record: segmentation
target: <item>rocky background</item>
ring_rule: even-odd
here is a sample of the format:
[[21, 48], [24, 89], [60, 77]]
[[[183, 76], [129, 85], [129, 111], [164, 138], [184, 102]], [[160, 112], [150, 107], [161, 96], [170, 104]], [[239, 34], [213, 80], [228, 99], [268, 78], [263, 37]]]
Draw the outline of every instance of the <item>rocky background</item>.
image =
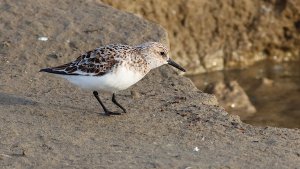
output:
[[193, 74], [230, 68], [239, 68], [248, 66], [258, 61], [265, 59], [280, 61], [298, 60], [300, 56], [300, 0], [237, 0], [233, 1], [227, 0], [223, 1], [215, 0], [175, 0], [166, 0], [162, 1], [158, 0], [150, 0], [146, 1], [140, 0], [102, 0], [102, 2], [109, 4], [116, 8], [134, 13], [144, 18], [151, 20], [160, 24], [167, 29], [170, 41], [173, 56], [181, 64], [189, 69], [188, 73]]

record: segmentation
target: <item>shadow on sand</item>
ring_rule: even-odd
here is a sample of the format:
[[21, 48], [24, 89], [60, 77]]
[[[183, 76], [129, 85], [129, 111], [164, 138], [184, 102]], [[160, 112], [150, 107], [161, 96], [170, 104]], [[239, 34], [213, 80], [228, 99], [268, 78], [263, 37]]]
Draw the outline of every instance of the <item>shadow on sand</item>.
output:
[[34, 105], [38, 103], [36, 102], [31, 100], [16, 96], [9, 94], [4, 93], [0, 93], [0, 105]]

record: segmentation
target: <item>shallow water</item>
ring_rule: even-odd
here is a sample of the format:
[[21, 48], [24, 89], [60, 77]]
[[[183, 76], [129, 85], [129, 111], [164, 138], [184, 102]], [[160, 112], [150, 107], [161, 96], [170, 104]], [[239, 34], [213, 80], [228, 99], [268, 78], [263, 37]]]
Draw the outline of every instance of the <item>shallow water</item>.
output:
[[235, 70], [216, 72], [192, 76], [189, 76], [195, 84], [202, 91], [208, 84], [224, 80], [227, 81], [236, 80], [245, 91], [249, 97], [253, 105], [256, 107], [257, 111], [254, 115], [243, 120], [244, 122], [259, 126], [271, 126], [291, 128], [300, 128], [300, 62], [278, 63], [274, 63], [271, 61], [263, 61], [252, 66], [244, 70]]

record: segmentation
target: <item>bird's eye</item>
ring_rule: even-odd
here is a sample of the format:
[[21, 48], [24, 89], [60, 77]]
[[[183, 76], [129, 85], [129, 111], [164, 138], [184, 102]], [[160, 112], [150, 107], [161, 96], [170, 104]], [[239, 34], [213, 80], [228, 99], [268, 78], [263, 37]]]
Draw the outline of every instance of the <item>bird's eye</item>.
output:
[[160, 52], [161, 57], [162, 56], [165, 56], [165, 52]]

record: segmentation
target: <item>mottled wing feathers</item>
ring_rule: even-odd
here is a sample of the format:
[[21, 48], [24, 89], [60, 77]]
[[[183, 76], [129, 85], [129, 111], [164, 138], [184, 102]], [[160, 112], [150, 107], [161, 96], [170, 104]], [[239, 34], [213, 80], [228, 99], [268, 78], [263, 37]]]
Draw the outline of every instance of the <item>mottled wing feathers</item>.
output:
[[[115, 64], [119, 63], [120, 59], [120, 55], [119, 51], [120, 45], [110, 45], [102, 47], [101, 47], [87, 52], [79, 56], [75, 61], [59, 66], [50, 68], [42, 69], [40, 71], [58, 74], [65, 75], [80, 75], [99, 76], [103, 75], [110, 71], [111, 71]], [[129, 46], [123, 45], [122, 46], [122, 50], [128, 50], [131, 48]]]

